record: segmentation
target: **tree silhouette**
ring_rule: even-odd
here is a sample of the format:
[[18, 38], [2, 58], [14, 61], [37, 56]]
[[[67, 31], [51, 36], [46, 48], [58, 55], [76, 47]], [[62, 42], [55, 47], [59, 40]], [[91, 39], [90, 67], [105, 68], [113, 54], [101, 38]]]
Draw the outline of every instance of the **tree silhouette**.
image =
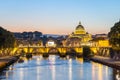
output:
[[7, 50], [8, 53], [6, 54], [9, 54], [9, 51], [13, 48], [14, 48], [16, 40], [15, 39], [12, 33], [6, 30], [1, 27], [0, 28], [0, 50], [2, 50], [2, 54], [4, 55], [4, 51]]
[[111, 53], [110, 51], [110, 55], [113, 55], [111, 57], [116, 60], [120, 60], [120, 21], [114, 24], [116, 25], [113, 26], [108, 34], [110, 44], [112, 45], [112, 51], [110, 48]]
[[111, 29], [108, 35], [109, 37], [110, 44], [111, 44], [114, 50], [116, 50], [120, 51], [120, 21], [116, 23], [115, 24]]

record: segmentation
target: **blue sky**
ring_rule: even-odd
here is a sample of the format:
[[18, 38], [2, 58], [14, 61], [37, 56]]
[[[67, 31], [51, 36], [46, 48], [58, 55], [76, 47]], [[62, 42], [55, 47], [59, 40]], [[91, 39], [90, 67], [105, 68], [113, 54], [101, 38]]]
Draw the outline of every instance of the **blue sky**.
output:
[[9, 30], [13, 32], [33, 31], [40, 31], [44, 33], [45, 34], [69, 34], [73, 31], [80, 21], [87, 31], [92, 34], [103, 33], [108, 33], [110, 29], [114, 24], [115, 23], [119, 21], [120, 17], [120, 0], [0, 0], [0, 26], [4, 27], [4, 28]]

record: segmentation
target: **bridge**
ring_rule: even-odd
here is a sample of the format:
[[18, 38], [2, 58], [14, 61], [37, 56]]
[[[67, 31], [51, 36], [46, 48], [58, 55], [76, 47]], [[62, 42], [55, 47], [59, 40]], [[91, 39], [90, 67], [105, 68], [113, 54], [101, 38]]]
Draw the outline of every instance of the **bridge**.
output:
[[29, 53], [37, 53], [44, 54], [48, 53], [49, 54], [54, 54], [52, 53], [57, 54], [58, 54], [58, 53], [62, 55], [66, 54], [67, 53], [73, 52], [78, 54], [81, 55], [82, 55], [83, 50], [82, 47], [51, 47], [37, 46], [20, 46], [17, 48], [15, 48], [14, 53], [22, 53], [20, 52]]
[[[83, 55], [83, 47], [52, 47], [38, 46], [21, 46], [14, 48], [14, 50], [12, 52], [12, 54], [17, 54], [24, 53], [28, 54], [26, 53], [32, 53], [47, 54], [54, 54], [52, 53], [57, 54], [64, 55], [68, 53], [76, 53], [78, 55]], [[110, 47], [90, 47], [90, 49], [92, 52], [93, 53], [96, 55], [109, 56], [110, 50], [109, 51]]]

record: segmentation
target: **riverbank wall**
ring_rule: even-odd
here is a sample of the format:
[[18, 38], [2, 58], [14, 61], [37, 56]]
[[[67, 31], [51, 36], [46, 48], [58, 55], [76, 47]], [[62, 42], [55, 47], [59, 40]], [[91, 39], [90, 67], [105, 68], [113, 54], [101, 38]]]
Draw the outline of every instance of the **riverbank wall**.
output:
[[0, 71], [1, 71], [8, 66], [9, 66], [15, 62], [19, 59], [19, 56], [6, 56], [4, 57], [0, 57]]
[[108, 57], [96, 56], [93, 57], [89, 59], [95, 62], [102, 63], [100, 64], [106, 65], [110, 67], [115, 68], [120, 70], [120, 61], [117, 61], [112, 59]]

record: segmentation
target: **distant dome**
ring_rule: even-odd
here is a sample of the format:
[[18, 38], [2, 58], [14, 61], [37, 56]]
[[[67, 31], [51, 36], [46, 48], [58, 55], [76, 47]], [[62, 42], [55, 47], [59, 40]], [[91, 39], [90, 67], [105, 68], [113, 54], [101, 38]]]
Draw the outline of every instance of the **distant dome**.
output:
[[76, 28], [76, 30], [83, 29], [84, 31], [84, 27], [80, 24], [82, 23], [80, 21], [79, 24]]

